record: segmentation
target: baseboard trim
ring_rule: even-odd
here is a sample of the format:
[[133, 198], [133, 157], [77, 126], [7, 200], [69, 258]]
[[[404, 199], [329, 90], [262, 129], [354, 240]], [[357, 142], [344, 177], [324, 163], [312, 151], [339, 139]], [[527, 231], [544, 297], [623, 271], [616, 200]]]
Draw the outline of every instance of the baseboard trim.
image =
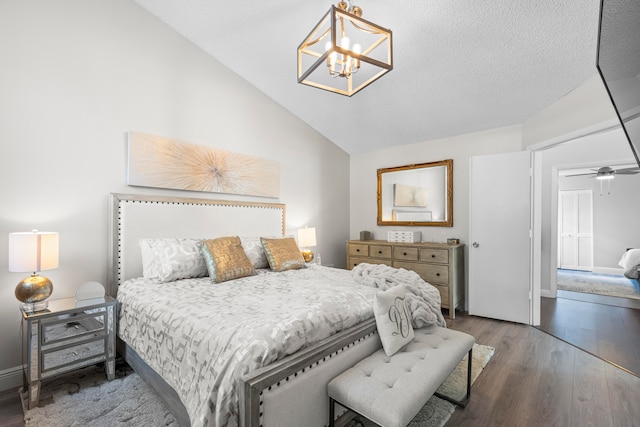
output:
[[1, 371], [0, 372], [0, 392], [3, 391], [19, 388], [22, 384], [23, 374], [23, 370], [22, 366], [17, 366]]
[[552, 298], [556, 298], [556, 294], [550, 290], [541, 289], [540, 291], [540, 295], [541, 297]]

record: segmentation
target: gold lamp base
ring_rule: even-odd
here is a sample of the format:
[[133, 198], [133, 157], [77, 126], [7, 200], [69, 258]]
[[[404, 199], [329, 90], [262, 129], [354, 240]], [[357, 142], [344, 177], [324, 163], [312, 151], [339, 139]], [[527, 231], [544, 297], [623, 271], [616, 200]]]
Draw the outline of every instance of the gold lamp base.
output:
[[25, 312], [31, 312], [43, 310], [48, 307], [48, 302], [44, 301], [52, 294], [53, 288], [52, 282], [48, 278], [34, 274], [24, 279], [18, 283], [15, 289], [15, 295], [17, 299], [23, 303], [22, 307]]
[[305, 262], [309, 263], [310, 262], [314, 259], [314, 255], [312, 251], [307, 249], [301, 251], [303, 257], [305, 261]]

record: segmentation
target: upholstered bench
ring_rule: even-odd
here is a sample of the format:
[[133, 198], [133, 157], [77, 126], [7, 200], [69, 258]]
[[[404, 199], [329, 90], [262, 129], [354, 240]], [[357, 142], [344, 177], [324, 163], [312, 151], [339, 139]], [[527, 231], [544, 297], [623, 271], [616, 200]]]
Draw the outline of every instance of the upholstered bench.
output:
[[[433, 394], [456, 404], [465, 407], [470, 397], [472, 349], [475, 341], [474, 337], [462, 332], [436, 326], [415, 329], [415, 339], [389, 358], [382, 348], [332, 380], [328, 385], [328, 394], [330, 398], [330, 426], [334, 427], [335, 407], [336, 403], [384, 427], [405, 427], [417, 414]], [[437, 390], [464, 358], [468, 353], [467, 387], [466, 396], [460, 401], [438, 394]]]

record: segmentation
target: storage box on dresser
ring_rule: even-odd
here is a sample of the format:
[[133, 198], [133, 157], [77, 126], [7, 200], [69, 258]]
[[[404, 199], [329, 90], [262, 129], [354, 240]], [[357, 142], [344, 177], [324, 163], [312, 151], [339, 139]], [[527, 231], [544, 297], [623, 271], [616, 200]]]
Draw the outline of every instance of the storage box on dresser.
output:
[[442, 308], [448, 309], [449, 318], [455, 318], [455, 309], [462, 306], [464, 302], [464, 244], [390, 242], [378, 240], [363, 241], [359, 240], [349, 240], [347, 244], [347, 268], [351, 269], [360, 263], [382, 264], [414, 271], [420, 275], [424, 280], [437, 288], [440, 292]]

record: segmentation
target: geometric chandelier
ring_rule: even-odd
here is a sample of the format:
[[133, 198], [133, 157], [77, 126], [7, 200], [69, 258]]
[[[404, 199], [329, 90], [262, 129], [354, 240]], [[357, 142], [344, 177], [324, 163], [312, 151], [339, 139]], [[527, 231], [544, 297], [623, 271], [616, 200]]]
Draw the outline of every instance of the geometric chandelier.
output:
[[340, 0], [337, 6], [332, 6], [316, 26], [298, 47], [298, 82], [344, 95], [351, 96], [393, 69], [392, 52], [392, 31], [362, 19], [362, 8]]

